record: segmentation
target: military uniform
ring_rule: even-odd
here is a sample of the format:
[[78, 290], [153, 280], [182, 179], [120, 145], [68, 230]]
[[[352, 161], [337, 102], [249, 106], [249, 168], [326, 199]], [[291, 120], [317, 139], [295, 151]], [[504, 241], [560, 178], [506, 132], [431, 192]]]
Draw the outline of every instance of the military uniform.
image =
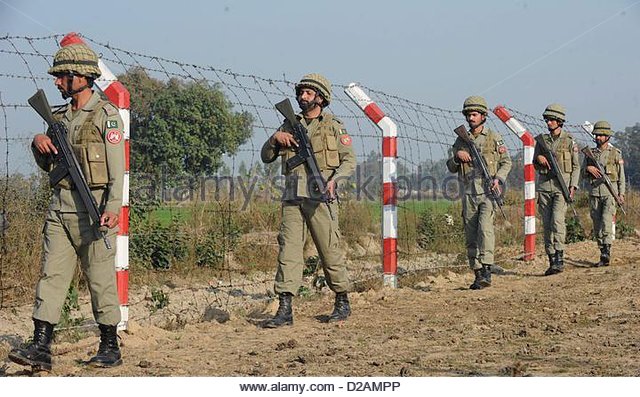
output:
[[[69, 175], [54, 186], [43, 232], [43, 248], [41, 276], [36, 289], [36, 296], [33, 314], [34, 332], [32, 341], [25, 346], [13, 349], [8, 356], [11, 361], [34, 368], [51, 370], [51, 345], [54, 326], [59, 320], [64, 302], [79, 259], [90, 289], [92, 309], [100, 331], [100, 342], [98, 353], [88, 361], [91, 366], [112, 367], [122, 363], [117, 336], [117, 328], [120, 318], [115, 269], [117, 218], [121, 208], [125, 166], [123, 123], [115, 106], [95, 92], [90, 91], [94, 79], [101, 75], [98, 56], [82, 42], [64, 46], [55, 53], [53, 65], [48, 72], [56, 78], [55, 83], [64, 98], [72, 98], [72, 102], [53, 111], [54, 120], [64, 124], [68, 133], [67, 137], [86, 181], [102, 215], [102, 220], [109, 226], [116, 226], [108, 230], [107, 235], [113, 249], [107, 249], [97, 230], [98, 225], [92, 224], [88, 211]], [[32, 150], [37, 163], [44, 171], [51, 172], [54, 166], [51, 137], [40, 134], [33, 139]]]
[[[54, 188], [44, 228], [42, 276], [37, 285], [33, 318], [55, 324], [59, 321], [62, 307], [79, 257], [84, 274], [86, 274], [91, 294], [94, 317], [99, 324], [116, 325], [120, 322], [120, 314], [115, 275], [115, 238], [118, 228], [109, 229], [107, 236], [113, 246], [111, 250], [106, 249], [103, 240], [98, 238], [78, 191], [67, 176]], [[124, 140], [122, 134], [123, 123], [115, 106], [95, 92], [83, 108], [74, 112], [69, 105], [58, 109], [53, 117], [64, 123], [69, 133], [69, 139], [87, 182], [101, 210], [118, 214], [122, 205], [122, 197], [124, 173]], [[50, 156], [43, 156], [33, 147], [33, 152], [37, 163], [47, 172], [51, 171]]]
[[[585, 157], [582, 167], [582, 175], [588, 181], [590, 214], [593, 224], [593, 235], [596, 239], [601, 251], [601, 257], [600, 266], [605, 266], [609, 264], [610, 250], [613, 240], [612, 221], [617, 209], [616, 201], [605, 185], [602, 181], [593, 177], [586, 169], [589, 164]], [[624, 162], [621, 151], [609, 143], [603, 148], [593, 148], [592, 152], [597, 160], [603, 167], [612, 184], [613, 190], [619, 195], [625, 195], [625, 181]]]
[[[350, 288], [344, 258], [345, 253], [340, 244], [341, 237], [338, 225], [338, 210], [336, 202], [328, 204], [318, 201], [319, 193], [313, 190], [313, 181], [308, 177], [307, 168], [301, 165], [291, 170], [287, 169], [286, 161], [295, 155], [295, 149], [274, 147], [269, 140], [263, 145], [261, 153], [262, 161], [266, 163], [273, 162], [277, 157], [282, 157], [282, 172], [285, 176], [285, 187], [282, 199], [282, 218], [278, 240], [280, 247], [274, 292], [296, 294], [301, 285], [304, 262], [303, 249], [308, 227], [321, 258], [328, 286], [336, 293], [347, 292]], [[297, 116], [308, 131], [311, 144], [324, 180], [334, 180], [339, 184], [347, 179], [355, 170], [356, 160], [350, 138], [341, 122], [335, 116], [323, 111], [320, 116], [307, 122], [301, 114]], [[279, 130], [293, 132], [292, 127], [286, 120]]]
[[[292, 297], [297, 294], [302, 282], [304, 261], [303, 249], [308, 229], [319, 253], [328, 287], [336, 293], [333, 313], [327, 318], [328, 322], [346, 320], [351, 313], [348, 296], [350, 286], [345, 263], [345, 253], [340, 244], [341, 237], [338, 220], [338, 208], [336, 202], [327, 203], [321, 199], [322, 192], [317, 191], [317, 183], [304, 163], [290, 170], [285, 162], [297, 154], [291, 145], [293, 137], [293, 126], [286, 119], [276, 133], [262, 146], [261, 157], [263, 162], [270, 163], [280, 157], [282, 161], [282, 172], [285, 176], [285, 187], [282, 199], [282, 217], [278, 242], [280, 247], [274, 289], [279, 297], [279, 307], [275, 316], [262, 325], [267, 329], [293, 324]], [[329, 182], [334, 180], [336, 190], [353, 174], [356, 164], [351, 138], [347, 133], [341, 121], [323, 109], [331, 102], [331, 84], [323, 75], [313, 73], [304, 76], [296, 86], [296, 98], [303, 112], [295, 116], [306, 128], [315, 159], [323, 179]], [[278, 143], [279, 138], [283, 146]]]
[[[464, 188], [463, 203], [463, 215], [467, 252], [470, 267], [473, 271], [482, 269], [483, 265], [491, 266], [494, 262], [495, 237], [494, 230], [495, 204], [485, 190], [481, 171], [474, 168], [472, 163], [460, 163], [456, 157], [458, 150], [470, 151], [459, 136], [452, 147], [452, 157], [448, 159], [447, 166], [450, 172], [456, 173]], [[504, 183], [511, 168], [512, 163], [504, 142], [499, 134], [484, 126], [483, 130], [476, 136], [470, 134], [470, 138], [474, 141], [486, 163], [489, 173], [495, 178]]]
[[[534, 166], [538, 173], [538, 180], [536, 186], [536, 191], [538, 195], [538, 209], [543, 221], [545, 250], [548, 255], [554, 255], [558, 251], [563, 252], [565, 248], [566, 230], [565, 216], [567, 208], [567, 203], [563, 195], [559, 182], [553, 173], [545, 166], [540, 165], [537, 161], [537, 156], [544, 153], [537, 143], [534, 152]], [[561, 176], [567, 187], [577, 189], [578, 185], [580, 164], [578, 154], [578, 146], [572, 136], [565, 131], [561, 131], [557, 138], [551, 134], [544, 134], [542, 138], [553, 153], [560, 168]]]

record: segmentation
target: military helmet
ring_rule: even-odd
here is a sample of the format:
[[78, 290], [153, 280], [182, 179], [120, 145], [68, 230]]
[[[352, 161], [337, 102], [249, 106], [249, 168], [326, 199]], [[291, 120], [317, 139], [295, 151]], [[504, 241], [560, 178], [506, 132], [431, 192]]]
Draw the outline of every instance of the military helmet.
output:
[[557, 121], [566, 122], [566, 112], [564, 106], [556, 103], [548, 105], [543, 113], [543, 117], [545, 120], [550, 119], [559, 120]]
[[303, 87], [310, 87], [318, 91], [325, 100], [327, 105], [329, 105], [331, 98], [332, 89], [330, 81], [320, 74], [313, 73], [303, 76], [299, 83], [297, 83], [295, 87], [296, 93]]
[[480, 96], [471, 96], [464, 100], [463, 106], [462, 113], [466, 115], [467, 113], [475, 111], [486, 115], [488, 112], [488, 106], [485, 99]]
[[54, 57], [53, 65], [47, 72], [53, 76], [63, 73], [72, 73], [88, 77], [95, 78], [100, 76], [101, 72], [98, 66], [98, 57], [94, 51], [85, 44], [70, 44], [57, 51]]
[[607, 121], [598, 121], [594, 124], [593, 133], [595, 135], [613, 136], [613, 132], [610, 125]]

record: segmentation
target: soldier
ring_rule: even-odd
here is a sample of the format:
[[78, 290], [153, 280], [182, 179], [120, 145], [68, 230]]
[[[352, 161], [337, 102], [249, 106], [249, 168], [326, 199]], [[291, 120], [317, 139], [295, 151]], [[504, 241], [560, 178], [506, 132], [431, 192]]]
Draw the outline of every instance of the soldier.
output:
[[[99, 237], [77, 190], [68, 177], [54, 187], [44, 227], [43, 253], [41, 275], [36, 290], [36, 298], [33, 312], [34, 330], [33, 340], [24, 347], [13, 349], [8, 358], [21, 365], [28, 365], [38, 369], [51, 370], [51, 341], [55, 324], [59, 321], [62, 308], [79, 259], [91, 293], [92, 310], [101, 334], [98, 352], [88, 363], [93, 366], [110, 367], [122, 364], [117, 338], [117, 325], [121, 319], [116, 287], [115, 262], [115, 239], [122, 200], [124, 173], [124, 156], [123, 123], [115, 106], [92, 89], [94, 80], [101, 75], [97, 55], [85, 44], [74, 44], [63, 47], [55, 54], [53, 65], [47, 72], [55, 77], [55, 84], [64, 99], [71, 98], [71, 102], [53, 110], [54, 118], [67, 126], [68, 136], [86, 180], [102, 213], [100, 221], [103, 228], [108, 228], [107, 238], [111, 241], [113, 249], [107, 249], [103, 240]], [[52, 158], [58, 151], [48, 135], [38, 134], [33, 138], [32, 149], [37, 164], [49, 173], [53, 168]]]
[[[292, 299], [301, 286], [304, 264], [303, 249], [308, 227], [319, 253], [328, 286], [336, 293], [333, 313], [328, 318], [329, 322], [344, 320], [351, 314], [348, 298], [349, 282], [345, 262], [345, 253], [340, 244], [341, 237], [338, 225], [338, 208], [336, 202], [325, 203], [317, 200], [317, 193], [310, 189], [311, 183], [306, 165], [302, 164], [292, 169], [287, 169], [286, 160], [294, 156], [297, 143], [292, 134], [292, 126], [286, 121], [262, 146], [261, 156], [263, 163], [272, 163], [277, 157], [282, 156], [282, 172], [286, 177], [282, 201], [282, 218], [278, 240], [280, 248], [274, 289], [279, 297], [279, 307], [275, 316], [262, 325], [268, 329], [293, 324]], [[351, 139], [340, 120], [323, 109], [331, 102], [331, 84], [326, 78], [318, 74], [307, 74], [295, 87], [296, 99], [302, 111], [297, 117], [307, 129], [320, 171], [327, 182], [327, 193], [331, 199], [335, 199], [337, 186], [354, 172], [356, 161]]]
[[[452, 147], [452, 155], [447, 162], [447, 166], [450, 172], [457, 173], [464, 189], [463, 202], [463, 215], [467, 252], [469, 264], [475, 275], [475, 279], [470, 289], [482, 289], [491, 285], [491, 266], [494, 262], [494, 252], [495, 240], [494, 229], [495, 203], [488, 196], [483, 183], [482, 173], [474, 168], [468, 148], [459, 136]], [[470, 130], [470, 137], [478, 147], [490, 173], [493, 178], [491, 188], [500, 193], [500, 185], [504, 184], [511, 167], [511, 160], [501, 136], [484, 125], [487, 115], [488, 107], [484, 98], [477, 96], [471, 96], [464, 101], [462, 112], [468, 122]]]
[[[588, 164], [585, 158], [582, 167], [582, 175], [588, 180], [590, 213], [593, 224], [593, 234], [597, 241], [601, 252], [600, 261], [594, 266], [599, 267], [610, 265], [611, 247], [613, 239], [612, 225], [613, 217], [616, 213], [616, 201], [601, 179], [602, 175], [596, 166]], [[613, 134], [610, 125], [607, 121], [599, 121], [594, 124], [593, 134], [596, 147], [592, 151], [596, 159], [603, 167], [612, 184], [613, 189], [618, 195], [622, 204], [624, 203], [625, 187], [624, 161], [620, 150], [608, 142]]]
[[[537, 191], [538, 195], [538, 208], [543, 220], [545, 249], [549, 260], [549, 267], [545, 272], [546, 277], [564, 271], [564, 262], [563, 257], [565, 245], [566, 229], [565, 216], [567, 208], [567, 204], [558, 180], [550, 170], [551, 166], [539, 145], [536, 143], [533, 159], [533, 164], [538, 173]], [[566, 120], [565, 109], [561, 104], [549, 104], [543, 113], [543, 117], [550, 132], [542, 137], [552, 152], [560, 168], [560, 175], [568, 188], [570, 197], [572, 200], [578, 185], [580, 164], [578, 155], [579, 149], [573, 137], [561, 128]]]

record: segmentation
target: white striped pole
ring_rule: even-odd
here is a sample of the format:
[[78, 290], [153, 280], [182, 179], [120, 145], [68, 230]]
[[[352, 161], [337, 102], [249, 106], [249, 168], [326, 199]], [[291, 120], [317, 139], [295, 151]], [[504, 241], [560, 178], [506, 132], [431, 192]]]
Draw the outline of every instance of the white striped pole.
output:
[[[119, 218], [119, 230], [116, 239], [116, 256], [115, 260], [116, 278], [121, 315], [121, 321], [118, 325], [119, 330], [126, 329], [128, 320], [128, 291], [129, 269], [128, 253], [129, 215], [129, 175], [130, 121], [130, 96], [128, 91], [100, 58], [99, 66], [102, 76], [94, 82], [105, 95], [119, 110], [119, 114], [123, 122], [123, 131], [125, 150], [125, 171], [123, 189], [123, 201]], [[73, 44], [86, 44], [78, 34], [72, 32], [66, 35], [60, 42], [61, 46]]]
[[492, 111], [509, 129], [517, 135], [523, 143], [524, 149], [524, 155], [523, 159], [524, 165], [524, 231], [525, 235], [524, 240], [524, 253], [523, 260], [528, 261], [533, 260], [535, 255], [535, 241], [536, 237], [535, 222], [536, 209], [535, 206], [535, 170], [533, 166], [533, 158], [535, 143], [533, 136], [523, 125], [510, 114], [504, 106], [498, 106]]
[[383, 132], [383, 140], [382, 144], [383, 162], [382, 166], [383, 178], [382, 190], [383, 194], [382, 227], [383, 249], [383, 284], [393, 288], [397, 288], [397, 261], [398, 257], [397, 242], [397, 128], [395, 123], [385, 115], [363, 90], [352, 82], [344, 91]]

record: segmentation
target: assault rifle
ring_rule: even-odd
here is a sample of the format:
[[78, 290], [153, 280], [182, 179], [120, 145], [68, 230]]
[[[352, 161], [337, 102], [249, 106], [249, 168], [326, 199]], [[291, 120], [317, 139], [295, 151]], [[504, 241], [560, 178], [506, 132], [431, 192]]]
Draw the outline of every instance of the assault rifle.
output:
[[501, 193], [493, 189], [493, 183], [494, 177], [489, 172], [485, 161], [477, 147], [469, 135], [464, 125], [461, 125], [454, 129], [454, 131], [463, 141], [469, 148], [474, 168], [478, 170], [482, 173], [483, 185], [486, 193], [494, 202], [498, 207], [505, 220], [507, 219], [503, 209], [504, 202]]
[[563, 196], [565, 200], [570, 206], [572, 210], [575, 218], [577, 217], [577, 213], [573, 204], [574, 201], [566, 184], [563, 177], [558, 163], [556, 157], [547, 143], [544, 139], [543, 134], [540, 134], [535, 137], [535, 140], [539, 146], [542, 150], [542, 154], [547, 160], [550, 166], [549, 172], [559, 183]]
[[619, 195], [615, 191], [613, 187], [612, 182], [606, 173], [604, 168], [596, 159], [593, 153], [589, 147], [585, 147], [581, 150], [585, 155], [588, 163], [590, 163], [596, 167], [602, 176], [595, 181], [600, 181], [600, 183], [604, 183], [608, 190], [611, 194], [622, 212], [626, 215], [626, 211], [624, 209], [622, 205], [622, 201]]
[[331, 218], [333, 219], [333, 215], [329, 204], [333, 202], [333, 198], [327, 194], [327, 184], [322, 175], [315, 157], [313, 148], [309, 140], [308, 131], [297, 118], [288, 98], [274, 105], [276, 108], [289, 122], [293, 128], [293, 135], [298, 145], [295, 150], [296, 154], [286, 161], [287, 170], [291, 170], [303, 164], [307, 166], [310, 174], [310, 178], [307, 182], [312, 192], [317, 194], [311, 199], [326, 203], [329, 209]]
[[49, 103], [43, 90], [39, 89], [28, 101], [31, 106], [42, 117], [49, 127], [47, 134], [52, 140], [58, 152], [53, 159], [53, 168], [49, 175], [49, 183], [51, 187], [55, 187], [61, 180], [68, 176], [77, 190], [93, 224], [96, 225], [97, 236], [103, 238], [107, 249], [112, 249], [107, 237], [105, 228], [100, 226], [100, 219], [101, 215], [96, 201], [91, 191], [81, 170], [79, 163], [67, 138], [68, 134], [67, 128], [62, 122], [56, 121], [53, 117]]

